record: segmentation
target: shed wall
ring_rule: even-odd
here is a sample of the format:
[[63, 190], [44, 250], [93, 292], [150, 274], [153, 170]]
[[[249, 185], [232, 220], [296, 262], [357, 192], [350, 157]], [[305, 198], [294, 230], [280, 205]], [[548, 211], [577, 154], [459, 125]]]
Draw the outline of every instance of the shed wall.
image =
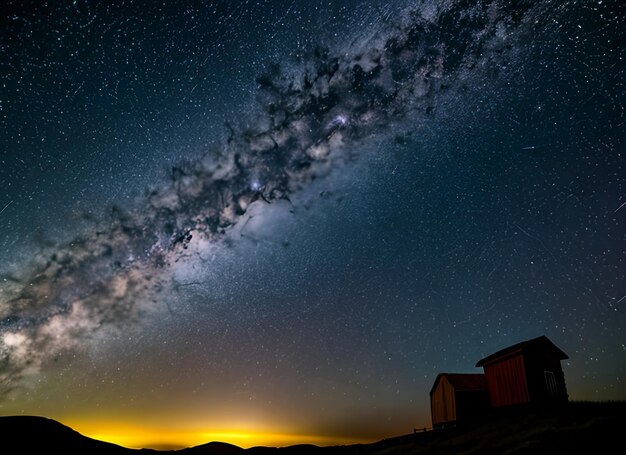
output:
[[529, 392], [527, 384], [523, 357], [521, 353], [486, 366], [485, 364], [484, 368], [490, 404], [494, 407], [525, 403], [529, 401]]
[[431, 395], [431, 412], [432, 422], [434, 427], [444, 423], [456, 420], [456, 413], [455, 392], [453, 388], [446, 378], [444, 376], [439, 382]]
[[460, 391], [455, 394], [456, 413], [457, 421], [465, 421], [474, 419], [486, 413], [489, 408], [489, 402], [487, 392], [486, 390], [476, 390], [472, 391]]
[[[565, 381], [560, 359], [556, 358], [548, 353], [533, 353], [533, 355], [525, 355], [525, 366], [530, 398], [533, 402], [539, 403], [560, 402], [566, 402], [568, 398]], [[546, 383], [545, 372], [552, 372], [556, 381], [556, 393], [551, 392]]]

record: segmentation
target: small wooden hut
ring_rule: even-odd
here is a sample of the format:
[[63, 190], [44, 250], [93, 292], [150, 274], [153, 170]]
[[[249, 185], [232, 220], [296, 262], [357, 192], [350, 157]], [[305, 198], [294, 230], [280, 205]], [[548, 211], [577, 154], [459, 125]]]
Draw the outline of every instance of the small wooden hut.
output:
[[498, 407], [526, 403], [543, 403], [566, 402], [568, 398], [563, 372], [560, 361], [569, 357], [545, 336], [541, 336], [508, 347], [486, 357], [479, 361], [475, 366], [484, 368], [487, 389], [490, 405], [494, 407]]
[[433, 428], [440, 428], [449, 424], [466, 420], [484, 413], [488, 406], [488, 401], [484, 374], [462, 374], [440, 373], [437, 377], [430, 392], [431, 406], [431, 415]]

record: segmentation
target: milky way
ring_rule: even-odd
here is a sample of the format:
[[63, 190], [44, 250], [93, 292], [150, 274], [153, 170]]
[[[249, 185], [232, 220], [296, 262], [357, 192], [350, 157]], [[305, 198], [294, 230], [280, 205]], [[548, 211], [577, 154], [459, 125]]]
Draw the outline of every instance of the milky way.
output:
[[[558, 5], [498, 1], [473, 5], [452, 1], [435, 3], [423, 2], [386, 18], [382, 24], [335, 40], [329, 45], [315, 44], [295, 57], [270, 62], [255, 78], [254, 101], [245, 113], [224, 118], [219, 140], [198, 155], [183, 159], [169, 169], [167, 180], [152, 183], [133, 203], [110, 206], [102, 213], [84, 214], [78, 233], [59, 241], [43, 240], [35, 256], [3, 271], [0, 294], [0, 392], [9, 397], [28, 378], [65, 356], [88, 349], [88, 340], [172, 313], [171, 302], [181, 298], [181, 271], [188, 263], [209, 269], [214, 263], [208, 259], [215, 251], [228, 251], [250, 236], [278, 211], [296, 219], [310, 206], [302, 202], [307, 191], [325, 198], [324, 182], [351, 170], [377, 147], [395, 147], [414, 161], [418, 158], [417, 140], [446, 137], [443, 126], [437, 134], [417, 128], [439, 118], [440, 125], [468, 122], [480, 134], [500, 137], [497, 125], [492, 130], [472, 115], [472, 107], [466, 104], [474, 96], [481, 101], [476, 112], [509, 108], [494, 94], [492, 103], [479, 97], [501, 82], [500, 74], [511, 75], [546, 42], [533, 42], [539, 30], [558, 27], [569, 10]], [[510, 214], [506, 191], [516, 192], [499, 183], [504, 189], [493, 204], [491, 219], [483, 221], [493, 229], [482, 248], [473, 246], [469, 256], [486, 263], [485, 283], [497, 275], [515, 280], [516, 269], [500, 275], [503, 254], [490, 253], [498, 244], [503, 252], [511, 231], [551, 261], [561, 263], [548, 241]], [[548, 147], [544, 140], [524, 141], [515, 150], [528, 156]], [[439, 193], [468, 186], [465, 176], [457, 173]], [[406, 211], [395, 213], [400, 225], [415, 212], [409, 200]], [[448, 257], [434, 250], [430, 253], [440, 264], [455, 254], [451, 246]], [[455, 158], [443, 153], [434, 160], [465, 161], [465, 155]], [[432, 280], [423, 295], [438, 295]], [[488, 303], [477, 314], [488, 314], [495, 305]], [[530, 79], [531, 68], [520, 68], [519, 73]], [[284, 238], [275, 248], [288, 248], [290, 242]], [[526, 258], [523, 248], [509, 254]], [[489, 190], [473, 183], [476, 194]], [[620, 103], [608, 98], [604, 105], [613, 107]], [[471, 316], [454, 321], [454, 326], [471, 320]], [[423, 207], [435, 206], [435, 200], [421, 202]], [[456, 202], [452, 210], [462, 210], [462, 202]], [[414, 255], [424, 254], [429, 248], [419, 248]], [[429, 236], [427, 227], [415, 235]], [[507, 213], [506, 225], [496, 224]], [[448, 212], [434, 215], [433, 219], [449, 216]], [[434, 310], [422, 316], [435, 319]], [[520, 127], [522, 137], [531, 129]], [[489, 166], [488, 154], [481, 165]]]
[[81, 338], [102, 325], [139, 317], [145, 309], [146, 293], [157, 292], [164, 286], [162, 275], [173, 262], [183, 260], [190, 242], [218, 242], [246, 213], [251, 204], [287, 199], [314, 179], [325, 176], [346, 153], [360, 142], [390, 127], [413, 110], [427, 116], [438, 93], [457, 87], [476, 72], [500, 63], [507, 46], [505, 38], [527, 20], [525, 8], [517, 8], [513, 13], [495, 5], [488, 8], [479, 7], [467, 9], [454, 5], [444, 8], [434, 16], [427, 16], [420, 10], [410, 12], [403, 23], [394, 24], [390, 31], [352, 45], [359, 51], [340, 55], [328, 49], [316, 48], [300, 67], [283, 69], [277, 64], [257, 79], [263, 102], [251, 126], [228, 126], [228, 135], [221, 147], [197, 161], [174, 167], [168, 183], [150, 191], [139, 206], [129, 211], [113, 208], [108, 218], [68, 243], [48, 248], [24, 276], [10, 277], [11, 285], [3, 289], [3, 353], [5, 360], [4, 387], [8, 389], [23, 372], [39, 367], [43, 360], [80, 344]]

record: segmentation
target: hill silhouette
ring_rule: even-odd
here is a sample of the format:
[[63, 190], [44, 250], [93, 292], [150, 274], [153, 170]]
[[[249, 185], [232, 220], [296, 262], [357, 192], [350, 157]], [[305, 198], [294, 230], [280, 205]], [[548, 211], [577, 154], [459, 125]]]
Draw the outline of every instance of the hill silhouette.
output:
[[175, 451], [159, 451], [148, 449], [130, 449], [86, 437], [59, 422], [42, 417], [26, 416], [0, 417], [0, 453], [15, 454], [72, 454], [76, 453], [117, 455], [125, 454], [236, 455], [384, 455], [407, 454], [422, 455], [445, 454], [532, 454], [613, 453], [612, 448], [623, 446], [622, 430], [626, 424], [626, 402], [591, 403], [581, 402], [552, 408], [524, 407], [504, 409], [482, 419], [445, 429], [401, 436], [369, 444], [323, 447], [311, 445], [299, 445], [281, 448], [265, 447], [256, 447], [245, 449], [226, 443], [214, 442]]
[[129, 449], [113, 444], [89, 438], [54, 420], [42, 417], [30, 416], [9, 416], [0, 418], [0, 452], [10, 454], [45, 454], [78, 453], [122, 455], [140, 452], [136, 450]]

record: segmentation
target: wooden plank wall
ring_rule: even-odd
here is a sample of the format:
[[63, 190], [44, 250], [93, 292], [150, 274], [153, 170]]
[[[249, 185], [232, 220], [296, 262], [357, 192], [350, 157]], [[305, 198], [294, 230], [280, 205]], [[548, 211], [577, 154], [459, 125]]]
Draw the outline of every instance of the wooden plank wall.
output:
[[529, 393], [527, 385], [523, 358], [520, 354], [484, 367], [489, 397], [491, 406], [496, 407], [529, 402]]
[[431, 413], [433, 426], [439, 425], [446, 422], [455, 421], [456, 419], [456, 413], [455, 392], [453, 388], [446, 378], [444, 377], [439, 382], [436, 389], [433, 392], [431, 396]]

